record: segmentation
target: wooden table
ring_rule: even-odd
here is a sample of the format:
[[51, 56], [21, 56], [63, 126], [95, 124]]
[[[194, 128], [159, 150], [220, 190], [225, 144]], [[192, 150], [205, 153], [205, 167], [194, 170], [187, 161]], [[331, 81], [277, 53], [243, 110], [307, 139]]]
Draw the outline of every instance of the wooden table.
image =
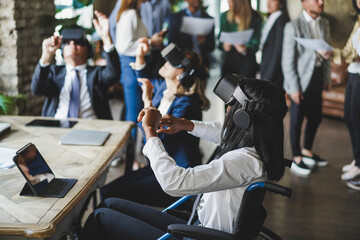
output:
[[68, 146], [59, 144], [59, 140], [71, 129], [38, 127], [25, 127], [26, 123], [37, 117], [7, 116], [0, 116], [0, 122], [11, 122], [11, 132], [0, 138], [0, 146], [18, 149], [31, 142], [35, 144], [53, 171], [57, 178], [75, 178], [79, 180], [64, 198], [21, 197], [19, 193], [25, 184], [25, 180], [17, 168], [5, 169], [0, 169], [0, 239], [31, 239], [35, 238], [48, 239], [58, 239], [62, 236], [69, 233], [71, 227], [77, 219], [81, 208], [86, 199], [93, 190], [104, 184], [109, 163], [116, 154], [126, 146], [134, 124], [130, 122], [103, 120], [94, 120], [78, 119], [78, 123], [72, 129], [104, 130], [112, 133], [103, 146]]

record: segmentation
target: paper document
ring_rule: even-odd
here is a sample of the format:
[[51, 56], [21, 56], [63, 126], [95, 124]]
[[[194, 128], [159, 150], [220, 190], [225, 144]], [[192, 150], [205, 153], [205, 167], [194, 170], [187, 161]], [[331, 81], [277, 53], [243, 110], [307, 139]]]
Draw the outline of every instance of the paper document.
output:
[[306, 48], [309, 49], [317, 51], [330, 51], [334, 48], [328, 44], [325, 40], [321, 39], [315, 39], [299, 38], [295, 37], [295, 40], [300, 44]]
[[237, 44], [241, 44], [243, 45], [247, 44], [250, 40], [253, 34], [254, 30], [253, 29], [249, 29], [247, 30], [235, 32], [221, 32], [220, 37], [220, 42], [225, 43], [229, 43], [233, 45]]
[[10, 148], [4, 147], [0, 147], [0, 169], [5, 168], [11, 168], [15, 165], [12, 159], [16, 155], [17, 149]]
[[212, 31], [214, 24], [214, 20], [210, 18], [206, 18], [188, 17], [184, 16], [182, 19], [180, 30], [183, 34], [184, 33], [192, 35], [207, 35]]

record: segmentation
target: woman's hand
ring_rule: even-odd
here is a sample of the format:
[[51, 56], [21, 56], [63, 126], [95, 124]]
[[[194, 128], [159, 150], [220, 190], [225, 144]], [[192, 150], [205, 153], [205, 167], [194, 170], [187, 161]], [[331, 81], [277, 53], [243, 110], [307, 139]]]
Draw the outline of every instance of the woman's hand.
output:
[[153, 90], [154, 88], [152, 84], [149, 79], [145, 78], [138, 78], [138, 80], [141, 84], [142, 82], [141, 90], [142, 88], [142, 99], [144, 103], [144, 108], [151, 107], [153, 106], [152, 104]]
[[159, 110], [153, 107], [148, 107], [143, 109], [142, 109], [138, 116], [138, 122], [142, 121], [142, 126], [144, 130], [146, 137], [147, 141], [148, 140], [152, 137], [156, 137], [157, 135], [156, 129], [157, 129], [161, 118], [161, 114]]
[[174, 134], [178, 132], [183, 130], [191, 132], [194, 128], [194, 125], [192, 121], [187, 120], [183, 118], [178, 118], [173, 116], [169, 114], [167, 114], [163, 117], [162, 117], [159, 123], [159, 124], [160, 129], [156, 132], [161, 133], [170, 134]]
[[223, 46], [224, 51], [228, 52], [232, 50], [231, 49], [232, 45], [229, 43], [225, 43], [224, 41]]
[[246, 53], [247, 48], [246, 45], [240, 44], [235, 44], [234, 46], [238, 53], [243, 54], [241, 55], [245, 55]]

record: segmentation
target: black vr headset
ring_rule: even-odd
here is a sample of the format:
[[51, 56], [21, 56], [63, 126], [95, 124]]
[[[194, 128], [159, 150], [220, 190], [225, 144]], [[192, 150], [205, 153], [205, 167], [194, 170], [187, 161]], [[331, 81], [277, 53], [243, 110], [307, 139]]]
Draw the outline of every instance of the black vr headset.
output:
[[246, 78], [242, 76], [234, 74], [225, 74], [218, 82], [213, 90], [216, 95], [224, 101], [226, 105], [230, 104], [231, 105], [234, 101], [238, 101], [242, 106], [234, 113], [233, 120], [237, 127], [244, 129], [248, 129], [251, 125], [253, 121], [253, 111], [262, 112], [264, 108], [263, 104], [256, 102], [249, 97], [242, 89], [244, 81]]
[[61, 33], [62, 37], [61, 52], [63, 55], [63, 48], [65, 44], [69, 44], [73, 40], [75, 44], [83, 46], [87, 46], [88, 50], [87, 55], [88, 59], [92, 57], [92, 47], [88, 40], [87, 40], [85, 32], [81, 29], [77, 28], [66, 28], [68, 29], [64, 29]]
[[195, 71], [194, 67], [191, 66], [191, 62], [190, 61], [177, 45], [173, 43], [171, 43], [161, 51], [161, 53], [162, 57], [167, 61], [175, 68], [183, 68], [185, 69], [183, 73], [178, 78], [183, 86], [187, 88], [191, 87], [194, 83], [194, 79]]

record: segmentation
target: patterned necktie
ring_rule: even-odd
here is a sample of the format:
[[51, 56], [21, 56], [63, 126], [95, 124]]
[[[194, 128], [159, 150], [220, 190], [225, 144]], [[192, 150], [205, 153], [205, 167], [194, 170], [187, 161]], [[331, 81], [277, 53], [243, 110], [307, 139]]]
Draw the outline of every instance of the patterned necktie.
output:
[[79, 113], [80, 101], [80, 79], [78, 70], [73, 70], [75, 71], [75, 75], [74, 73], [72, 81], [71, 85], [71, 89], [69, 105], [68, 116], [70, 118], [78, 118]]

